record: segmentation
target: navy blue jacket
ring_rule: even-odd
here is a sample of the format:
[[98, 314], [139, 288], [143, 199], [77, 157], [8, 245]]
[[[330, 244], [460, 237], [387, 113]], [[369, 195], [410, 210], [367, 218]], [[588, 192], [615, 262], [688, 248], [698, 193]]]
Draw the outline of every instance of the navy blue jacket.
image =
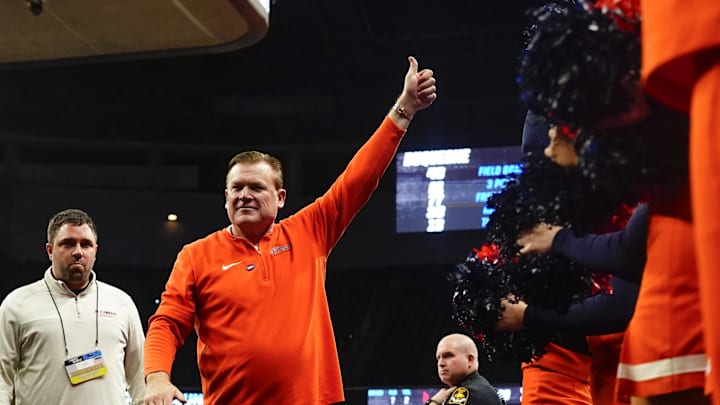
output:
[[530, 305], [526, 309], [524, 319], [525, 327], [529, 329], [540, 329], [568, 333], [588, 335], [600, 335], [624, 331], [633, 313], [639, 290], [639, 286], [645, 261], [646, 245], [649, 215], [647, 204], [639, 204], [636, 208], [624, 229], [613, 233], [576, 236], [568, 229], [563, 229], [557, 233], [553, 241], [552, 251], [557, 254], [561, 254], [577, 262], [602, 272], [613, 274], [611, 282], [614, 294], [599, 293], [571, 306], [567, 314], [563, 314], [550, 310], [546, 310]]

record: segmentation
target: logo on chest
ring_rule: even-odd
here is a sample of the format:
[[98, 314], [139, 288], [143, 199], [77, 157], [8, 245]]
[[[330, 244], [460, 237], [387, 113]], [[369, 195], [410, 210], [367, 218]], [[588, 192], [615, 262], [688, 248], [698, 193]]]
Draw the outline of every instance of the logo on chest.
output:
[[222, 271], [226, 271], [233, 267], [242, 263], [244, 262], [242, 261], [238, 261], [236, 262], [227, 264], [223, 264], [221, 267]]
[[105, 317], [109, 317], [113, 318], [117, 317], [117, 313], [116, 313], [112, 311], [103, 310], [99, 310], [98, 313], [99, 316]]
[[451, 394], [447, 402], [448, 405], [454, 404], [459, 405], [466, 405], [470, 397], [470, 392], [466, 387], [462, 387], [462, 386], [455, 389]]
[[277, 255], [283, 252], [287, 251], [291, 249], [291, 245], [289, 244], [284, 244], [286, 245], [274, 246], [272, 247], [270, 251], [272, 255]]

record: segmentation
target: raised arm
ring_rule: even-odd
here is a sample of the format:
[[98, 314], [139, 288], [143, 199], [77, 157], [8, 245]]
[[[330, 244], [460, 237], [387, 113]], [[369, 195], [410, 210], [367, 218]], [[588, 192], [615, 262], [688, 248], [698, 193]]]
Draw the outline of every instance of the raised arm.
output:
[[[404, 79], [403, 89], [376, 131], [355, 154], [348, 165], [325, 194], [310, 205], [301, 210], [295, 217], [307, 221], [317, 233], [318, 239], [325, 240], [328, 253], [353, 219], [370, 198], [397, 152], [399, 145], [405, 134], [405, 130], [417, 112], [430, 106], [437, 99], [435, 81], [432, 70], [424, 69], [418, 72], [418, 62], [411, 56], [409, 60], [409, 66]], [[324, 223], [328, 226], [317, 226]]]
[[433, 71], [429, 69], [424, 69], [418, 72], [418, 62], [414, 57], [408, 56], [409, 67], [405, 77], [403, 90], [396, 102], [389, 111], [388, 115], [398, 127], [406, 129], [416, 112], [428, 107], [434, 102], [437, 97], [435, 83], [437, 82], [433, 76]]
[[534, 305], [529, 305], [522, 301], [515, 303], [503, 300], [504, 311], [496, 326], [499, 330], [510, 331], [525, 329], [556, 333], [570, 333], [586, 335], [597, 335], [613, 333], [624, 331], [633, 313], [639, 290], [639, 284], [615, 277], [610, 281], [615, 293], [611, 294], [600, 293], [587, 298], [578, 303], [571, 305], [567, 313], [561, 313], [548, 309], [544, 309]]
[[647, 204], [639, 204], [636, 208], [624, 229], [609, 234], [575, 236], [568, 230], [558, 232], [552, 243], [552, 251], [565, 256], [581, 264], [616, 275], [630, 281], [639, 283], [645, 261], [645, 257], [649, 214]]
[[626, 226], [623, 230], [605, 234], [591, 234], [578, 236], [574, 235], [570, 229], [544, 224], [540, 224], [518, 238], [517, 243], [522, 247], [520, 254], [535, 253], [545, 254], [551, 252], [562, 255], [578, 263], [619, 276], [630, 281], [639, 282], [644, 264], [648, 222], [648, 206], [640, 203], [636, 208]]

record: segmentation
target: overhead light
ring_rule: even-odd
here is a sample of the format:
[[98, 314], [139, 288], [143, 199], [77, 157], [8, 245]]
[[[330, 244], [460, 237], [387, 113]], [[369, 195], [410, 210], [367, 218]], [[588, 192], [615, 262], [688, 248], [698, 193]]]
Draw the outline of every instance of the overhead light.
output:
[[175, 222], [178, 221], [179, 218], [177, 214], [175, 213], [169, 213], [167, 216], [167, 221], [171, 222]]
[[26, 2], [32, 14], [37, 16], [41, 14], [43, 10], [43, 4], [44, 0], [29, 0]]

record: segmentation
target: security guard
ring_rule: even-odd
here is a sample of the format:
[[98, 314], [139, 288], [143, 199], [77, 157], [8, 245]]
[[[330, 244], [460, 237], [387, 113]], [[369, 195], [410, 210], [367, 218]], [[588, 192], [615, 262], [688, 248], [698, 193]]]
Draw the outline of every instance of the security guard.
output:
[[479, 363], [477, 346], [471, 338], [462, 334], [451, 334], [442, 338], [438, 344], [436, 355], [439, 379], [450, 388], [440, 389], [425, 405], [505, 405], [505, 401], [499, 397], [494, 387], [482, 376], [478, 372]]

